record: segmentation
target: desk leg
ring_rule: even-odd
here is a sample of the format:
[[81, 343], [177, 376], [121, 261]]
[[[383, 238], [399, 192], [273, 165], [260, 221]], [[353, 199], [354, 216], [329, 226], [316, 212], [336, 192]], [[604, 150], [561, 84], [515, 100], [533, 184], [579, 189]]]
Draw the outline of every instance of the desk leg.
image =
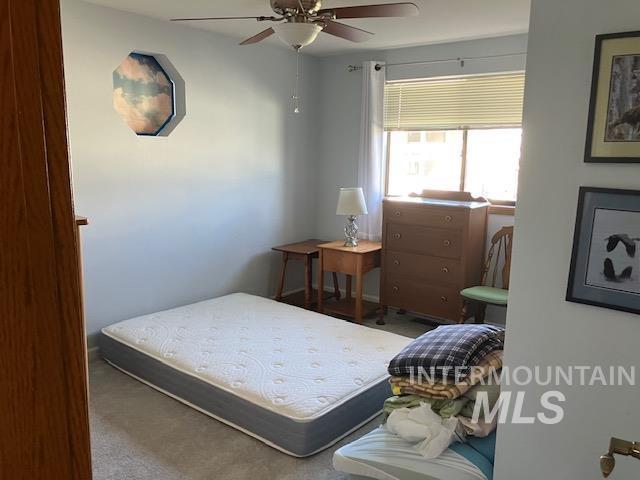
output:
[[312, 301], [312, 261], [309, 255], [305, 255], [304, 260], [305, 286], [305, 292], [304, 305], [305, 309], [310, 309]]
[[346, 286], [345, 297], [347, 301], [351, 300], [352, 296], [352, 275], [346, 275]]
[[323, 253], [322, 249], [319, 250], [318, 265], [318, 290], [317, 311], [320, 313], [324, 313], [323, 307], [324, 293], [324, 274], [323, 257]]
[[339, 301], [341, 296], [337, 274], [336, 272], [332, 272], [332, 275], [334, 287], [334, 296], [337, 302], [338, 301]]
[[363, 285], [364, 281], [363, 266], [363, 255], [357, 255], [356, 278], [356, 288], [355, 311], [355, 319], [358, 324], [363, 324]]
[[287, 262], [288, 264], [288, 253], [284, 252], [283, 253], [282, 260], [283, 260], [281, 273], [279, 286], [276, 298], [277, 302], [282, 300], [283, 292], [285, 281]]

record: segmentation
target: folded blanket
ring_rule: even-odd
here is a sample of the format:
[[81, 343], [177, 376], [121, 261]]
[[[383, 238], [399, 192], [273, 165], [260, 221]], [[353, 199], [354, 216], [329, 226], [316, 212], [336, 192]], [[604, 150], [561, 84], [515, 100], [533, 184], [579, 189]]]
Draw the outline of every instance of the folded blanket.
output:
[[437, 399], [456, 399], [467, 393], [474, 385], [478, 384], [485, 378], [491, 375], [491, 381], [493, 381], [493, 376], [499, 376], [498, 372], [502, 367], [503, 350], [497, 350], [488, 354], [480, 361], [478, 365], [472, 368], [470, 374], [456, 382], [447, 381], [447, 378], [440, 381], [429, 381], [420, 377], [415, 378], [395, 376], [390, 379], [392, 390], [394, 395], [417, 395]]
[[417, 395], [400, 395], [387, 398], [384, 403], [383, 410], [383, 424], [393, 411], [402, 408], [414, 408], [419, 406], [424, 403], [430, 405], [433, 412], [444, 418], [448, 418], [457, 416], [462, 420], [470, 422], [474, 412], [475, 404], [479, 394], [487, 394], [489, 409], [493, 409], [499, 398], [501, 388], [499, 382], [488, 384], [476, 384], [466, 393], [462, 396], [455, 399], [438, 399]]
[[429, 398], [417, 395], [403, 395], [401, 396], [394, 396], [385, 400], [383, 408], [384, 422], [393, 411], [402, 408], [414, 408], [419, 406], [424, 403], [429, 404], [433, 412], [437, 414], [442, 418], [450, 418], [459, 414], [464, 410], [465, 414], [470, 411], [473, 412], [473, 403], [469, 409], [468, 404], [472, 401], [464, 396], [454, 400]]
[[384, 401], [383, 408], [383, 423], [387, 419], [392, 412], [401, 408], [414, 408], [429, 400], [424, 397], [416, 395], [397, 395], [388, 398]]
[[492, 383], [488, 383], [484, 384], [480, 383], [475, 385], [467, 392], [462, 396], [470, 401], [463, 407], [459, 413], [459, 415], [466, 417], [472, 417], [474, 408], [479, 393], [486, 393], [488, 399], [489, 409], [492, 410], [499, 399], [501, 389], [499, 379], [499, 375], [496, 375], [497, 382], [493, 382], [494, 379], [492, 377]]
[[478, 365], [487, 354], [504, 348], [504, 329], [495, 325], [449, 325], [441, 326], [419, 337], [405, 348], [390, 362], [388, 370], [391, 375], [398, 376], [417, 375], [420, 369], [425, 369], [429, 372], [433, 371], [441, 377], [453, 377], [461, 373], [466, 374], [472, 366]]

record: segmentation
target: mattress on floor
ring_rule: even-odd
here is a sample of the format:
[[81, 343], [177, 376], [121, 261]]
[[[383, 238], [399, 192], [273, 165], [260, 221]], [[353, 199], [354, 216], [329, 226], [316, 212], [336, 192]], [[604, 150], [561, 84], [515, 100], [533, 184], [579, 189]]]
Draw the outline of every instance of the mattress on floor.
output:
[[[382, 426], [361, 438], [339, 449], [334, 453], [333, 462], [336, 470], [350, 474], [353, 479], [400, 480], [492, 480], [493, 460], [486, 456], [486, 448], [475, 449], [471, 444], [455, 444], [436, 459], [427, 459], [414, 449], [412, 444], [389, 432]], [[495, 434], [491, 438], [487, 438], [485, 443], [495, 442]]]
[[328, 447], [378, 414], [389, 392], [387, 363], [413, 339], [351, 323], [260, 297], [238, 293], [117, 323], [103, 329], [99, 341], [101, 356], [110, 363], [130, 375], [165, 393], [270, 445], [294, 456], [308, 456]]

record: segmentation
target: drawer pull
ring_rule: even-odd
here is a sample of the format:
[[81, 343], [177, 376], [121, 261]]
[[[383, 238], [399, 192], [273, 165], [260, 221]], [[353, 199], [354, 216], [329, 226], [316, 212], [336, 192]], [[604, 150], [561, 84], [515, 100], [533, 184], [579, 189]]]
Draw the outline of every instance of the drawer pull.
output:
[[396, 233], [395, 235], [394, 233], [394, 238], [397, 239], [401, 239], [402, 235], [400, 233]]
[[444, 267], [441, 269], [442, 273], [446, 273], [445, 274], [449, 273], [449, 269], [446, 267]]
[[446, 248], [447, 247], [451, 246], [451, 241], [449, 240], [444, 240], [443, 244]]
[[450, 215], [446, 215], [444, 218], [446, 222], [451, 222], [453, 219], [454, 218]]
[[401, 265], [400, 264], [400, 261], [396, 259], [396, 260], [393, 261], [393, 264], [397, 266]]
[[392, 290], [395, 292], [399, 292], [399, 287], [397, 286], [393, 286]]
[[441, 301], [445, 303], [448, 302], [448, 298], [445, 296], [441, 296]]
[[395, 211], [394, 214], [396, 217], [400, 217], [402, 215], [401, 211]]

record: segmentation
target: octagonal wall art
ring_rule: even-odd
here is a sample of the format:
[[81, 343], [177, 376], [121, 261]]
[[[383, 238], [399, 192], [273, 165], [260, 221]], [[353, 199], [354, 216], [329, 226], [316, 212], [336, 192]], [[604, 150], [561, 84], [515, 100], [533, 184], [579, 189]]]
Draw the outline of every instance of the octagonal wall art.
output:
[[155, 57], [150, 55], [132, 52], [123, 60], [113, 73], [113, 104], [116, 111], [130, 128], [138, 135], [147, 136], [158, 136], [176, 115], [175, 100], [175, 88], [174, 83]]

